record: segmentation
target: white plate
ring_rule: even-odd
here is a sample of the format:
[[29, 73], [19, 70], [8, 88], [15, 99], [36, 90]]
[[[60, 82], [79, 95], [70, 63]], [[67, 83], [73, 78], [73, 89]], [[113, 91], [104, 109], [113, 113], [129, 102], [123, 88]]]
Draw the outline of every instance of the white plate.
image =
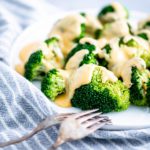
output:
[[[130, 106], [128, 110], [122, 112], [118, 112], [108, 113], [107, 116], [108, 116], [112, 119], [113, 125], [111, 126], [107, 126], [103, 127], [106, 129], [115, 130], [136, 129], [146, 128], [150, 127], [150, 109], [147, 107], [140, 107]], [[29, 27], [24, 31], [22, 33], [14, 43], [12, 47], [11, 63], [13, 68], [19, 61], [18, 56], [20, 50], [27, 44], [35, 41], [44, 40], [49, 32], [55, 21], [65, 15], [64, 13], [59, 13], [62, 15], [57, 15], [53, 14], [53, 17], [50, 18], [45, 21], [41, 21], [34, 24]], [[48, 100], [48, 104], [50, 108], [51, 106], [53, 110], [59, 113], [70, 112], [74, 112], [79, 111], [79, 109], [73, 108], [62, 108], [57, 106], [52, 102]], [[139, 20], [147, 16], [147, 14], [133, 11], [132, 13], [131, 11], [131, 20], [130, 18], [131, 23], [135, 26], [138, 20]], [[87, 10], [86, 12], [93, 13], [91, 14], [96, 14], [97, 12], [93, 10]], [[34, 84], [38, 87], [39, 87], [39, 83], [38, 82], [34, 82]]]

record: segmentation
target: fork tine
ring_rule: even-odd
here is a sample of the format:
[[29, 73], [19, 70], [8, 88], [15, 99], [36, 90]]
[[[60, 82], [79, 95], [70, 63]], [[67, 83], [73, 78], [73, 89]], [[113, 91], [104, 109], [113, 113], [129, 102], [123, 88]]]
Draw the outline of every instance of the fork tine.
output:
[[84, 123], [83, 125], [88, 128], [99, 122], [103, 120], [103, 118], [99, 118], [91, 120], [90, 120]]
[[106, 122], [104, 121], [111, 122], [112, 122], [111, 119], [105, 119], [105, 118], [101, 121], [104, 122], [102, 121]]
[[74, 114], [76, 113], [61, 113], [63, 114], [59, 114], [58, 117], [61, 116], [69, 116]]
[[82, 123], [97, 116], [100, 116], [101, 113], [92, 113], [94, 114], [90, 114], [81, 118], [77, 119], [81, 122], [79, 123]]
[[90, 133], [94, 132], [99, 129], [105, 125], [106, 125], [106, 122], [102, 122], [104, 123], [100, 122], [90, 127], [89, 130], [92, 132]]
[[99, 110], [100, 109], [92, 109], [94, 110], [83, 111], [79, 113], [75, 114], [74, 113], [74, 118], [77, 118], [88, 114], [93, 113]]
[[60, 121], [62, 121], [68, 117], [76, 113], [64, 113], [62, 114], [57, 115], [59, 116], [55, 116], [55, 120], [56, 119]]

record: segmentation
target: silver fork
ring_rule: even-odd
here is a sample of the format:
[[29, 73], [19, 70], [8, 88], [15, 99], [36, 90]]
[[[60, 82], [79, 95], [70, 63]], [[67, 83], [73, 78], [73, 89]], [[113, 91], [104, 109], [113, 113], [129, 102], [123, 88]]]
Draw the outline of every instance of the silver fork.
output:
[[62, 123], [60, 127], [59, 133], [56, 142], [48, 149], [50, 150], [54, 150], [58, 148], [61, 145], [66, 142], [73, 140], [77, 140], [85, 137], [94, 132], [100, 128], [107, 124], [111, 124], [111, 120], [106, 116], [99, 115], [102, 113], [97, 112], [99, 113], [95, 112], [98, 110], [89, 110], [91, 111], [86, 111], [76, 114], [74, 114], [65, 119]]
[[62, 121], [71, 115], [75, 114], [73, 113], [65, 113], [67, 114], [63, 114], [51, 116], [46, 117], [46, 119], [45, 119], [36, 126], [38, 127], [36, 127], [28, 134], [23, 136], [23, 137], [13, 140], [7, 141], [9, 142], [0, 143], [0, 147], [10, 146], [8, 145], [10, 145], [19, 143], [30, 138], [34, 135], [40, 131], [50, 127], [50, 126], [54, 126], [53, 125], [61, 123]]

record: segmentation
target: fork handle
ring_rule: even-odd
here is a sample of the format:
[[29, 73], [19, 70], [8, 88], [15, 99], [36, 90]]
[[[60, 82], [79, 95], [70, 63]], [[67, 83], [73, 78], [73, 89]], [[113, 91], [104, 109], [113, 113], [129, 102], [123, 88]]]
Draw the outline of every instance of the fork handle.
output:
[[22, 137], [15, 140], [11, 140], [7, 142], [1, 143], [0, 142], [0, 147], [3, 147], [8, 146], [14, 144], [16, 144], [28, 139], [34, 135], [38, 132], [42, 130], [43, 128], [43, 126], [38, 126], [32, 130], [29, 134], [25, 135]]

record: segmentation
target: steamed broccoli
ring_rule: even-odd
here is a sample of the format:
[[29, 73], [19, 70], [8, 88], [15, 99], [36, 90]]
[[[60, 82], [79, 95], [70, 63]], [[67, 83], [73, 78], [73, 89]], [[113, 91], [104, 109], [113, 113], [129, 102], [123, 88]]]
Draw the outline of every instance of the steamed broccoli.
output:
[[31, 81], [35, 79], [36, 81], [36, 79], [40, 79], [44, 77], [46, 72], [45, 73], [46, 69], [46, 66], [43, 60], [44, 60], [44, 56], [42, 50], [39, 50], [37, 51], [32, 54], [31, 55], [28, 61], [25, 65], [25, 71], [24, 75], [27, 79]]
[[82, 66], [84, 64], [97, 64], [98, 65], [99, 64], [97, 58], [97, 57], [94, 53], [90, 52], [89, 53], [85, 55], [79, 66]]
[[95, 51], [93, 50], [97, 50], [96, 49], [95, 45], [93, 45], [89, 43], [86, 43], [82, 44], [80, 43], [76, 45], [70, 52], [67, 56], [65, 60], [65, 63], [67, 63], [70, 58], [76, 53], [81, 50], [86, 49], [90, 52]]
[[104, 67], [108, 68], [109, 62], [104, 58], [99, 58], [98, 56], [97, 60], [99, 65]]
[[111, 4], [106, 6], [99, 12], [98, 16], [99, 20], [103, 22], [103, 23], [110, 22], [114, 21], [118, 19], [125, 19], [129, 17], [129, 13], [126, 7], [123, 6], [119, 3], [115, 2]]
[[149, 28], [150, 26], [150, 21], [148, 21], [144, 24], [143, 28]]
[[146, 93], [147, 104], [150, 108], [150, 78], [149, 78], [146, 85], [147, 86]]
[[46, 38], [45, 43], [49, 46], [52, 44], [58, 44], [59, 41], [57, 37], [52, 37], [47, 39]]
[[133, 39], [128, 40], [130, 41], [124, 42], [124, 37], [121, 37], [119, 41], [119, 46], [124, 45], [129, 46], [127, 47], [132, 47], [139, 48], [139, 46], [138, 42], [137, 42]]
[[[140, 44], [143, 42], [139, 42], [141, 41], [137, 39], [139, 38], [137, 36], [135, 40], [135, 38], [132, 38], [126, 42], [125, 43], [124, 38], [121, 38], [119, 42], [119, 44], [120, 48], [123, 44], [124, 45], [130, 48], [135, 48], [136, 50], [136, 52], [131, 56], [129, 57], [139, 57], [143, 59], [146, 63], [147, 67], [150, 67], [150, 55], [149, 46], [146, 50], [145, 47], [145, 45]], [[147, 47], [148, 44], [149, 43], [145, 43]], [[142, 38], [141, 40], [143, 40]], [[142, 41], [144, 42], [146, 41]]]
[[57, 96], [65, 92], [65, 81], [63, 77], [59, 71], [55, 69], [53, 69], [49, 71], [43, 79], [43, 80], [41, 84], [41, 91], [49, 98], [53, 101], [54, 101]]
[[121, 19], [120, 20], [116, 20], [116, 21], [110, 23], [106, 23], [104, 26], [104, 27], [102, 31], [102, 36], [103, 36], [109, 39], [113, 38], [120, 37], [132, 34], [132, 30], [131, 27], [127, 21], [128, 20]]
[[[72, 69], [76, 69], [85, 64], [94, 64], [99, 65], [99, 63], [97, 57], [98, 57], [97, 54], [92, 53], [94, 52], [89, 52], [88, 50], [84, 49], [82, 50], [81, 50], [77, 52], [70, 58], [65, 67], [65, 69], [69, 70]], [[76, 64], [75, 62], [76, 60]]]
[[150, 43], [150, 30], [146, 29], [142, 29], [144, 30], [139, 30], [136, 34], [137, 36], [145, 40]]
[[106, 6], [99, 12], [98, 17], [100, 18], [108, 13], [112, 13], [115, 12], [115, 8], [112, 7], [114, 6], [108, 5]]
[[149, 39], [146, 33], [140, 33], [136, 35], [148, 41]]
[[104, 83], [102, 80], [104, 73], [106, 77], [106, 74], [102, 71], [104, 71], [103, 67], [97, 66], [94, 70], [91, 82], [89, 84], [83, 85], [76, 89], [74, 94], [71, 100], [72, 106], [80, 108], [84, 110], [93, 109], [98, 108], [99, 110], [100, 111], [105, 113], [115, 111], [119, 111], [126, 110], [128, 107], [130, 103], [129, 100], [129, 92], [128, 88], [125, 87], [122, 82], [118, 80], [114, 82], [108, 80]]
[[56, 61], [60, 63], [59, 65], [61, 66], [63, 64], [61, 64], [64, 58], [64, 57], [61, 50], [59, 40], [57, 37], [53, 37], [46, 39], [44, 42], [46, 43], [48, 50], [46, 51], [48, 51], [46, 55], [49, 57], [50, 55], [51, 59], [51, 60], [56, 59]]
[[144, 71], [139, 70], [137, 67], [132, 67], [131, 72], [132, 72], [131, 75], [131, 84], [132, 84], [130, 88], [130, 99], [131, 103], [135, 104], [133, 105], [142, 106], [146, 106], [147, 104], [146, 92], [146, 88], [147, 84], [146, 86], [148, 79], [148, 72], [146, 70]]
[[56, 37], [52, 37], [50, 38], [45, 40], [42, 44], [42, 49], [38, 50], [30, 55], [29, 59], [28, 60], [25, 65], [25, 72], [24, 76], [29, 80], [31, 81], [34, 80], [41, 80], [47, 72], [49, 69], [54, 68], [60, 68], [62, 67], [62, 63], [63, 57], [61, 50], [58, 43], [59, 41]]
[[85, 13], [83, 12], [81, 12], [80, 15], [85, 18], [86, 22], [85, 23], [85, 28], [84, 32], [85, 30], [84, 34], [85, 38], [87, 36], [88, 37], [92, 37], [96, 39], [100, 38], [102, 31], [102, 25], [96, 17]]
[[99, 39], [101, 37], [102, 33], [102, 29], [97, 29], [96, 31], [95, 29], [94, 36], [95, 39]]
[[86, 32], [86, 27], [85, 23], [83, 23], [80, 25], [81, 31], [80, 35], [76, 38], [75, 37], [74, 42], [78, 43], [80, 40], [80, 39], [84, 37]]
[[111, 44], [107, 44], [101, 49], [104, 51], [108, 54], [110, 54], [112, 49], [110, 45]]
[[142, 29], [150, 30], [150, 17], [147, 17], [145, 20], [145, 18], [138, 23], [138, 27], [139, 31]]

